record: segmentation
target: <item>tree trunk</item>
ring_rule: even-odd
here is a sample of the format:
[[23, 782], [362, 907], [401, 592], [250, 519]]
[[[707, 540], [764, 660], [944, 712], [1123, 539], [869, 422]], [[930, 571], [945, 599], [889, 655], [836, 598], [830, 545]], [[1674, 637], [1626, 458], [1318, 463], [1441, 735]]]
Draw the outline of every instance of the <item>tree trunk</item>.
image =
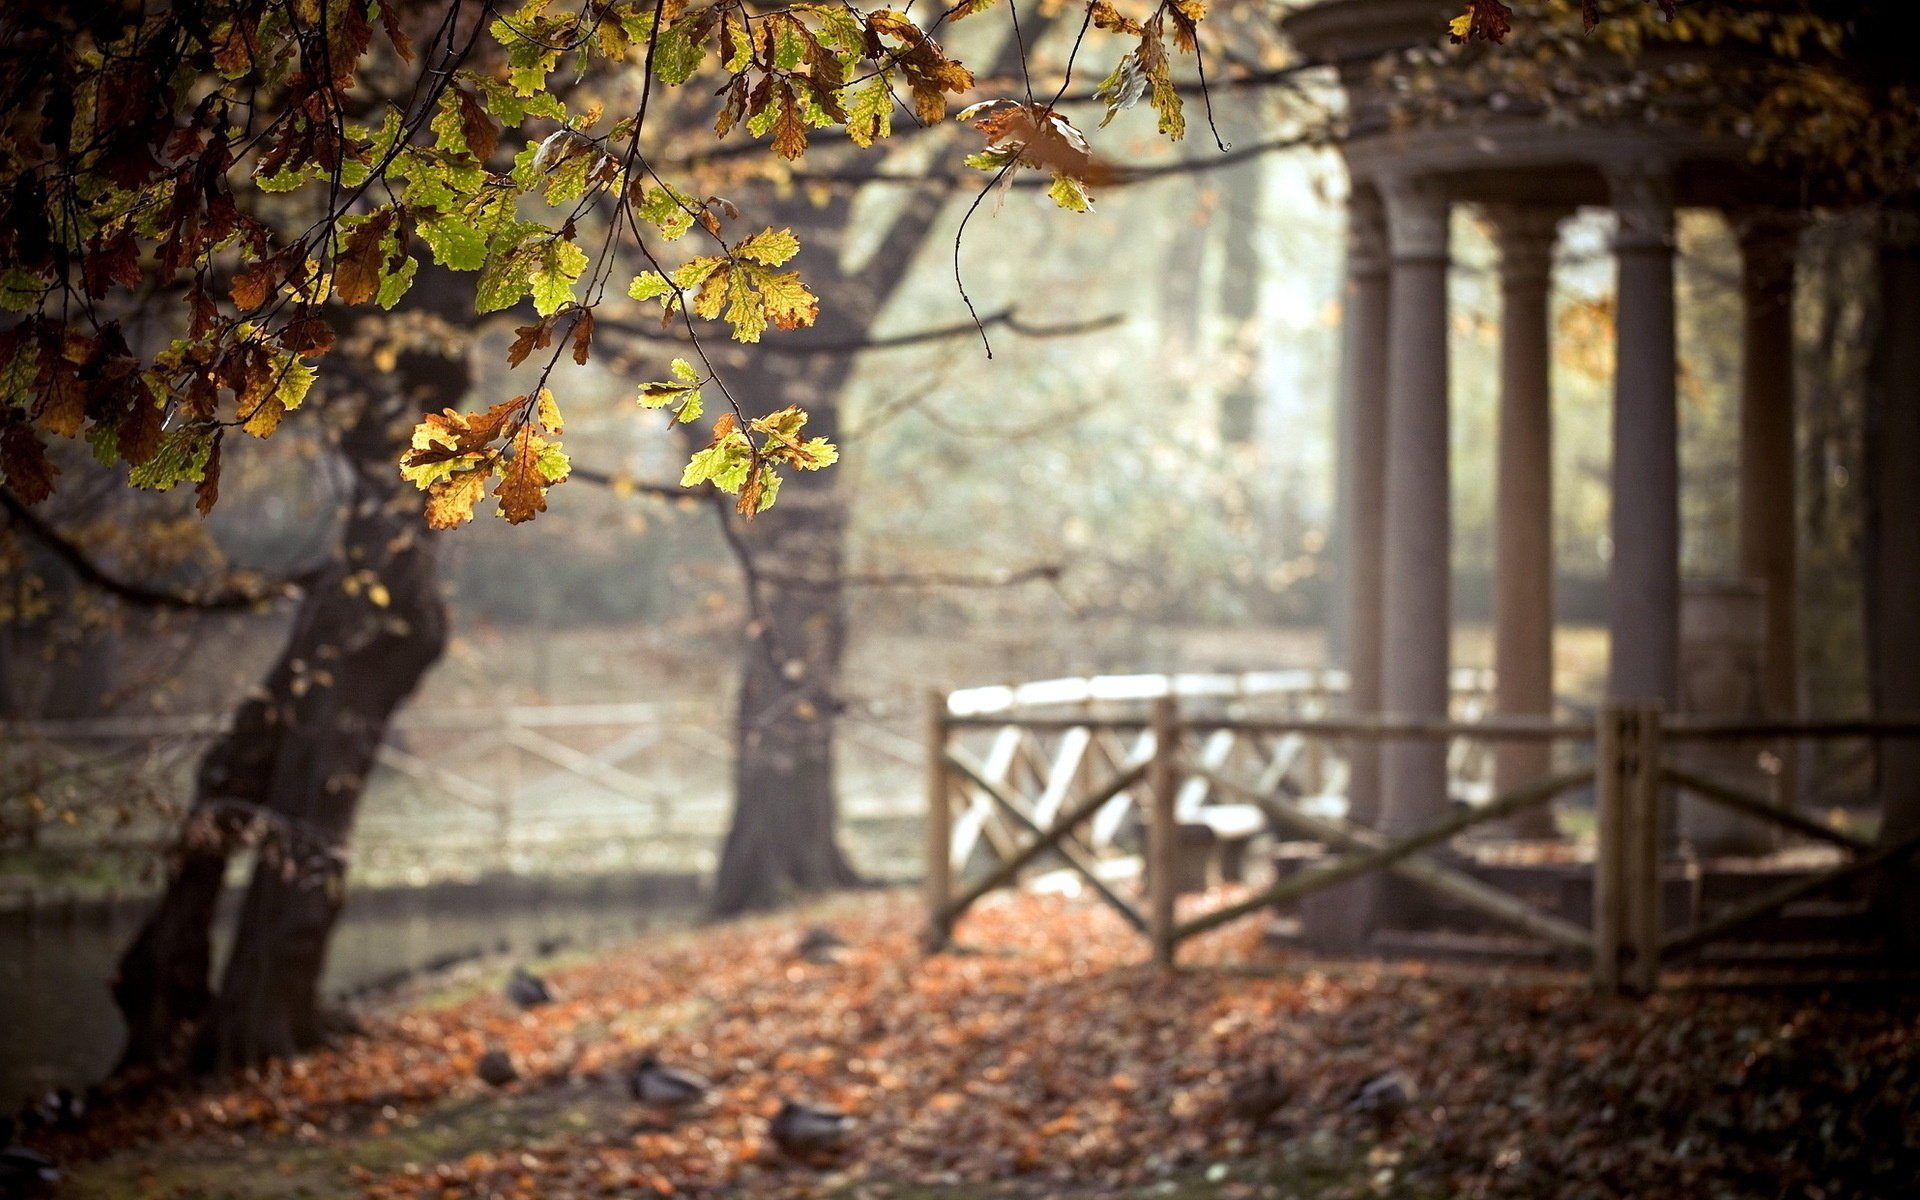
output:
[[[290, 1054], [316, 1045], [325, 1033], [317, 1001], [327, 942], [345, 898], [346, 846], [360, 797], [389, 720], [444, 650], [449, 619], [436, 585], [432, 550], [420, 522], [418, 501], [393, 469], [411, 413], [376, 415], [380, 430], [356, 430], [361, 444], [353, 453], [360, 493], [344, 539], [346, 559], [317, 586], [268, 685], [279, 712], [266, 784], [285, 834], [257, 859], [219, 994], [199, 1032], [196, 1065], [221, 1070]], [[387, 603], [376, 603], [368, 593], [375, 581], [386, 589]], [[344, 584], [357, 575], [366, 585], [350, 591]]]
[[[713, 912], [725, 916], [776, 905], [792, 890], [810, 891], [855, 885], [860, 879], [838, 845], [832, 748], [845, 635], [843, 571], [846, 507], [837, 469], [788, 476], [776, 505], [750, 522], [726, 515], [730, 538], [741, 557], [752, 603], [736, 726], [735, 808], [716, 879]], [[821, 319], [808, 333], [770, 341], [733, 373], [754, 416], [799, 404], [811, 414], [807, 434], [838, 437], [838, 398], [856, 362], [852, 352], [807, 352], [806, 345], [863, 341], [906, 274], [942, 206], [938, 197], [922, 194], [908, 203], [864, 267], [831, 271], [820, 266], [838, 260], [847, 230], [844, 211], [818, 212], [801, 199], [772, 223], [792, 223], [813, 266], [805, 275], [821, 297]]]
[[[184, 840], [168, 883], [158, 905], [122, 957], [112, 990], [127, 1027], [127, 1042], [118, 1065], [121, 1071], [179, 1061], [183, 1040], [211, 1004], [211, 929], [230, 852], [224, 839], [211, 846], [186, 845]], [[237, 732], [209, 754], [209, 761], [241, 736]]]
[[[324, 1035], [317, 993], [328, 938], [343, 901], [347, 837], [386, 724], [444, 649], [448, 624], [415, 491], [399, 479], [394, 464], [417, 412], [459, 402], [466, 385], [465, 365], [438, 351], [404, 353], [392, 377], [398, 388], [368, 379], [385, 394], [367, 398], [340, 441], [355, 484], [337, 559], [306, 592], [282, 652], [256, 696], [240, 706], [231, 732], [204, 760], [176, 866], [159, 904], [122, 960], [114, 991], [131, 1033], [122, 1066], [178, 1064], [192, 1032], [190, 1065], [207, 1070], [249, 1065], [311, 1047]], [[258, 841], [255, 868], [219, 993], [209, 992], [210, 930], [229, 855], [249, 833]]]

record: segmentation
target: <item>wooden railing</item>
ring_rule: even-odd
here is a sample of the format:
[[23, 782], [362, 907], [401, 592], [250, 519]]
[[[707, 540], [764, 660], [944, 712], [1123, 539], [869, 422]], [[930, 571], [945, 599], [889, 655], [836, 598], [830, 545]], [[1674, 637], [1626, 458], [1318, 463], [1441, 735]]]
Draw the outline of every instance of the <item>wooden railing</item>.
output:
[[[1328, 716], [1327, 686], [1233, 690], [1213, 683], [1181, 689], [1177, 677], [1159, 677], [1158, 693], [1135, 677], [1101, 691], [1094, 681], [1056, 681], [1034, 689], [1056, 708], [1022, 701], [1022, 688], [970, 693], [931, 697], [927, 717], [929, 811], [925, 879], [929, 946], [944, 946], [966, 909], [1043, 858], [1055, 858], [1149, 939], [1156, 960], [1170, 965], [1187, 939], [1345, 881], [1383, 871], [1586, 964], [1603, 988], [1644, 992], [1657, 987], [1660, 970], [1798, 900], [1908, 859], [1920, 846], [1920, 837], [1878, 845], [1664, 758], [1671, 744], [1734, 738], [1810, 739], [1920, 737], [1920, 719], [1829, 722], [1714, 721], [1664, 716], [1657, 706], [1607, 706], [1591, 722], [1487, 717], [1442, 720]], [[1479, 745], [1517, 739], [1591, 745], [1591, 763], [1453, 809], [1423, 828], [1390, 837], [1311, 804], [1333, 770], [1323, 749], [1330, 743], [1408, 739]], [[1667, 930], [1660, 907], [1675, 789], [1842, 851], [1847, 859], [1829, 869], [1809, 871], [1677, 930]], [[1594, 787], [1596, 818], [1590, 927], [1529, 903], [1432, 854], [1469, 830], [1509, 818], [1588, 785]], [[1270, 828], [1321, 843], [1339, 856], [1269, 884], [1249, 896], [1182, 920], [1177, 917], [1177, 834], [1203, 812], [1212, 796], [1256, 807]], [[1143, 895], [1124, 895], [1112, 864], [1114, 835], [1131, 815], [1144, 827]], [[984, 845], [996, 862], [958, 892], [954, 879]], [[989, 735], [984, 757], [967, 750], [962, 738]], [[1283, 711], [1257, 712], [1251, 698]]]
[[[679, 701], [508, 705], [480, 710], [421, 704], [403, 710], [385, 731], [360, 807], [351, 844], [355, 885], [437, 882], [504, 870], [524, 874], [686, 874], [712, 871], [731, 819], [732, 711], [716, 698]], [[126, 890], [145, 891], [153, 864], [177, 845], [178, 817], [193, 802], [196, 767], [209, 743], [231, 728], [228, 714], [148, 714], [60, 720], [0, 721], [0, 852], [0, 907], [58, 911], [93, 897], [117, 879]], [[850, 850], [875, 877], [890, 879], [913, 873], [920, 807], [918, 712], [848, 713], [838, 721], [841, 820]], [[13, 802], [31, 794], [44, 797], [44, 806]]]

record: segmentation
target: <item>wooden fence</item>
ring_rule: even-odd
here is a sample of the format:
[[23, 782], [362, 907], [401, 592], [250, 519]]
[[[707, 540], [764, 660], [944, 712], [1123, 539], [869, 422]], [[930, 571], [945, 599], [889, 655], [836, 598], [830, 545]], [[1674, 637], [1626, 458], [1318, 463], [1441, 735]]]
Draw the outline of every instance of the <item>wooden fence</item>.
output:
[[[500, 868], [590, 871], [710, 869], [730, 816], [730, 714], [719, 704], [604, 703], [507, 706], [495, 709], [410, 708], [385, 731], [354, 834], [355, 872], [397, 880]], [[193, 770], [205, 745], [230, 727], [225, 715], [173, 715], [0, 723], [0, 778], [6, 786], [37, 789], [53, 798], [39, 829], [28, 829], [19, 843], [46, 860], [147, 859], [172, 844], [171, 811], [191, 799]], [[920, 754], [909, 714], [902, 734], [870, 720], [842, 722], [850, 762], [862, 776], [844, 808], [856, 837], [911, 841], [919, 815], [914, 785]], [[153, 801], [127, 806], [135, 818], [125, 823], [108, 815], [135, 788]]]
[[[1683, 743], [1765, 738], [1796, 741], [1920, 736], [1920, 719], [1830, 722], [1717, 721], [1664, 716], [1657, 706], [1607, 706], [1590, 721], [1486, 717], [1472, 678], [1456, 679], [1456, 720], [1329, 716], [1336, 680], [1272, 677], [1270, 687], [1247, 686], [1248, 677], [1128, 677], [1122, 681], [1052, 681], [1024, 702], [1018, 688], [930, 697], [927, 720], [929, 806], [924, 884], [929, 946], [943, 946], [966, 909], [1043, 858], [1057, 859], [1149, 939], [1155, 960], [1172, 965], [1182, 941], [1356, 877], [1384, 872], [1587, 965], [1601, 987], [1642, 992], [1656, 988], [1661, 970], [1801, 899], [1904, 861], [1920, 848], [1920, 837], [1879, 845], [1667, 760], [1667, 748]], [[1675, 789], [1840, 851], [1839, 865], [1805, 872], [1677, 930], [1666, 928], [1662, 905]], [[1436, 855], [1459, 835], [1592, 786], [1596, 820], [1590, 924], [1535, 906]], [[1446, 817], [1392, 837], [1334, 814], [1319, 798], [1335, 770], [1329, 744], [1397, 739], [1450, 742], [1454, 803]], [[1254, 810], [1268, 828], [1318, 842], [1338, 854], [1241, 899], [1181, 920], [1177, 914], [1179, 836], [1226, 801]], [[1586, 763], [1494, 796], [1463, 777], [1473, 760], [1461, 747], [1521, 739], [1569, 743], [1588, 750]], [[1114, 836], [1131, 819], [1144, 832], [1144, 861], [1116, 859]], [[1137, 868], [1145, 884], [1133, 898], [1123, 893], [1121, 865]], [[993, 864], [957, 889], [955, 880], [978, 854]], [[986, 735], [984, 756], [963, 743]]]

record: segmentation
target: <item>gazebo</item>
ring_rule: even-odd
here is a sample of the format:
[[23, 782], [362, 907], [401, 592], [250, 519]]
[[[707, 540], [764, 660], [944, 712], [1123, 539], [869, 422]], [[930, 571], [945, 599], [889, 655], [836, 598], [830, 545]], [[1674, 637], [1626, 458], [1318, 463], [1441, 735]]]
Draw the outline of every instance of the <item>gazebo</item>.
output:
[[[1578, 207], [1611, 209], [1617, 277], [1607, 699], [1675, 704], [1679, 687], [1681, 591], [1674, 259], [1677, 209], [1717, 208], [1739, 234], [1744, 346], [1739, 411], [1738, 561], [1741, 574], [1764, 596], [1762, 692], [1767, 717], [1796, 717], [1794, 258], [1807, 195], [1801, 181], [1756, 164], [1745, 141], [1678, 123], [1555, 123], [1524, 104], [1467, 106], [1444, 122], [1396, 123], [1380, 56], [1445, 44], [1447, 19], [1459, 6], [1427, 0], [1325, 0], [1289, 14], [1283, 26], [1304, 57], [1337, 66], [1349, 113], [1341, 150], [1351, 177], [1341, 409], [1344, 606], [1352, 710], [1443, 719], [1449, 706], [1450, 574], [1448, 335], [1449, 224], [1455, 205], [1475, 205], [1495, 233], [1502, 300], [1496, 464], [1495, 712], [1507, 716], [1548, 715], [1554, 706], [1549, 297], [1558, 225]], [[1392, 834], [1429, 822], [1447, 806], [1445, 745], [1434, 741], [1390, 740], [1354, 747], [1349, 817]], [[1875, 498], [1883, 531], [1877, 589], [1886, 601], [1920, 578], [1920, 511], [1910, 473], [1893, 471]], [[1897, 393], [1874, 449], [1896, 463], [1920, 450], [1913, 394], [1920, 391], [1920, 366], [1912, 349], [1883, 356], [1880, 384]], [[1883, 272], [1886, 339], [1917, 327], [1913, 221], [1896, 221]], [[1879, 636], [1882, 710], [1920, 710], [1913, 633], [1885, 626]], [[1547, 772], [1545, 743], [1500, 747], [1495, 787], [1504, 789]], [[1585, 67], [1599, 74], [1622, 63], [1603, 60]], [[1899, 751], [1881, 759], [1899, 775]]]
[[[1348, 104], [1341, 150], [1351, 176], [1341, 404], [1344, 671], [1050, 680], [929, 698], [928, 945], [943, 946], [969, 905], [1050, 854], [1150, 939], [1157, 960], [1172, 963], [1182, 943], [1228, 923], [1276, 912], [1314, 947], [1342, 952], [1535, 954], [1587, 963], [1601, 987], [1653, 990], [1664, 968], [1696, 962], [1827, 962], [1920, 948], [1920, 895], [1910, 861], [1920, 852], [1920, 623], [1904, 616], [1920, 574], [1920, 302], [1920, 222], [1911, 211], [1880, 204], [1868, 394], [1865, 598], [1872, 714], [1807, 720], [1797, 704], [1794, 293], [1798, 233], [1817, 205], [1837, 204], [1808, 176], [1760, 162], [1748, 140], [1719, 131], [1683, 91], [1659, 119], [1567, 120], [1522, 98], [1483, 104], [1470, 71], [1436, 71], [1439, 117], [1406, 121], [1402, 70], [1438, 50], [1457, 5], [1440, 0], [1324, 0], [1289, 13], [1283, 27], [1306, 58], [1335, 67]], [[1723, 212], [1740, 240], [1743, 356], [1739, 400], [1738, 594], [1755, 602], [1758, 649], [1746, 708], [1715, 712], [1684, 668], [1674, 222], [1687, 207]], [[1616, 280], [1606, 691], [1591, 719], [1555, 716], [1550, 298], [1558, 226], [1579, 208], [1611, 209]], [[1477, 207], [1495, 234], [1502, 299], [1496, 460], [1494, 693], [1491, 714], [1453, 716], [1448, 332], [1449, 229], [1456, 204]], [[1881, 821], [1870, 836], [1794, 810], [1784, 761], [1755, 783], [1700, 764], [1746, 763], [1815, 739], [1873, 741]], [[1734, 77], [1732, 50], [1695, 44], [1654, 49], [1636, 63], [1589, 46], [1570, 63], [1569, 93], [1635, 96], [1630, 80], [1650, 59]], [[1187, 871], [1187, 848], [1247, 839], [1260, 823], [1286, 842], [1266, 886], [1180, 904], [1202, 882], [1242, 883], [1237, 867]], [[1496, 745], [1493, 795], [1453, 811], [1448, 754], [1462, 740]], [[1508, 854], [1554, 831], [1549, 802], [1591, 785], [1595, 837]], [[1144, 911], [1101, 871], [1137, 845]], [[1589, 757], [1548, 769], [1554, 743], [1592, 749]], [[1725, 843], [1689, 813], [1733, 814]], [[1329, 743], [1346, 748], [1346, 772], [1321, 772]], [[1783, 855], [1740, 854], [1749, 826], [1755, 849], [1787, 844]], [[1235, 804], [1256, 810], [1254, 824], [1223, 822]], [[1507, 840], [1461, 836], [1506, 821]], [[1325, 703], [1344, 688], [1347, 713]]]

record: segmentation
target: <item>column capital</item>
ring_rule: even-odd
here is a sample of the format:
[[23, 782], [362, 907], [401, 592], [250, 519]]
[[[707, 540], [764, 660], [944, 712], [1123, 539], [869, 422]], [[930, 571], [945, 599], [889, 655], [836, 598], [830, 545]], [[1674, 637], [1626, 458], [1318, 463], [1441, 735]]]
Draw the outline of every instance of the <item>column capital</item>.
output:
[[1500, 257], [1499, 273], [1504, 286], [1545, 283], [1550, 279], [1553, 253], [1557, 242], [1559, 225], [1571, 210], [1561, 207], [1515, 204], [1485, 204], [1480, 208], [1492, 229]]
[[1618, 224], [1613, 244], [1616, 250], [1652, 249], [1671, 250], [1674, 245], [1674, 213], [1671, 166], [1661, 159], [1623, 159], [1602, 163]]
[[1356, 185], [1348, 199], [1347, 272], [1350, 277], [1369, 277], [1385, 274], [1389, 264], [1387, 223], [1384, 205], [1378, 193], [1371, 186]]
[[1378, 184], [1384, 199], [1392, 258], [1397, 262], [1436, 261], [1445, 262], [1449, 256], [1449, 232], [1451, 203], [1442, 180], [1430, 175], [1395, 175], [1382, 178]]

